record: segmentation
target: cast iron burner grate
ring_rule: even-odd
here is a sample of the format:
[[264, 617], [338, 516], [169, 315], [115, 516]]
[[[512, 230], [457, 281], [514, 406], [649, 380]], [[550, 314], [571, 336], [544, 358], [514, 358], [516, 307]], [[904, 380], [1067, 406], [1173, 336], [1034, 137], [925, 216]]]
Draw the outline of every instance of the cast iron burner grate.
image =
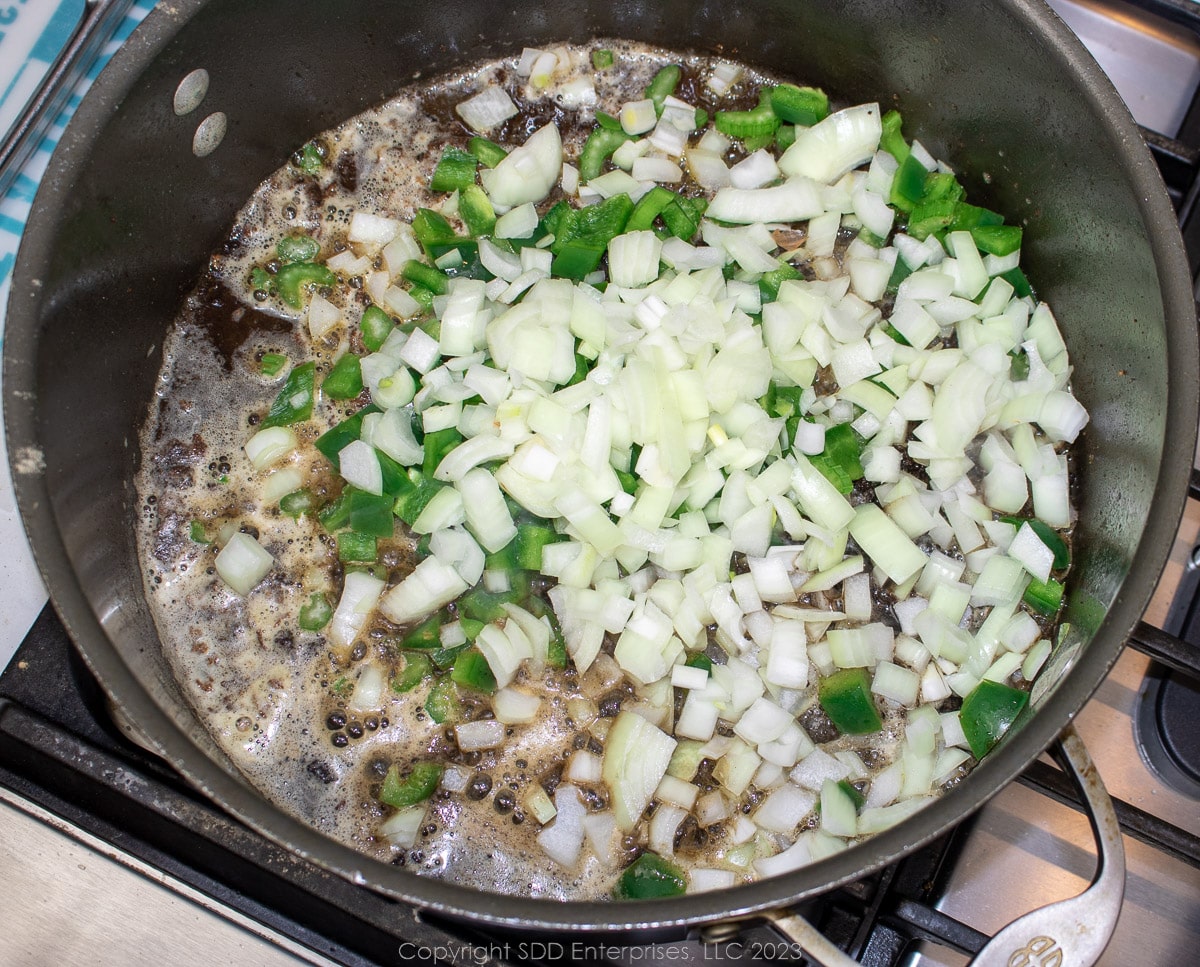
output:
[[[717, 948], [695, 939], [674, 943], [672, 950], [628, 946], [650, 938], [591, 938], [585, 943], [566, 938], [486, 933], [424, 914], [302, 862], [225, 815], [192, 789], [161, 761], [126, 740], [111, 723], [103, 694], [80, 659], [53, 610], [48, 605], [0, 678], [0, 785], [216, 901], [334, 961], [353, 967], [415, 962], [494, 967], [566, 961], [590, 965], [663, 961], [800, 962], [796, 951], [766, 926], [751, 926]], [[800, 905], [797, 909], [846, 952], [870, 967], [907, 963], [924, 941], [968, 955], [980, 950], [989, 937], [936, 909], [975, 818], [895, 865]], [[1187, 571], [1165, 632], [1140, 622], [1129, 643], [1156, 661], [1152, 679], [1172, 683], [1170, 691], [1200, 695], [1200, 555]], [[1200, 268], [1200, 126], [1200, 94], [1193, 101], [1177, 140], [1144, 131], [1177, 210], [1194, 276]], [[1124, 834], [1200, 870], [1200, 838], [1119, 799], [1114, 803]], [[1081, 809], [1066, 777], [1052, 766], [1036, 761], [1018, 781], [1055, 801]], [[1132, 5], [1200, 34], [1200, 7], [1191, 0], [1127, 0]], [[1184, 751], [1183, 729], [1168, 738], [1168, 758]], [[1157, 713], [1159, 701], [1148, 702], [1154, 717], [1176, 722], [1182, 713]], [[1194, 474], [1189, 497], [1200, 500], [1200, 475]]]

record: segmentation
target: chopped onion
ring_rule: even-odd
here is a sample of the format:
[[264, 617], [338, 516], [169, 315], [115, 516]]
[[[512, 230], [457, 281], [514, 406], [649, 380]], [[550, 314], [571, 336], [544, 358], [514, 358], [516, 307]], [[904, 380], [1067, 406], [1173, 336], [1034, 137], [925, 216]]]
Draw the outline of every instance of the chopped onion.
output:
[[240, 595], [245, 596], [266, 576], [275, 563], [272, 555], [252, 537], [240, 531], [231, 535], [215, 559], [215, 569], [224, 582]]

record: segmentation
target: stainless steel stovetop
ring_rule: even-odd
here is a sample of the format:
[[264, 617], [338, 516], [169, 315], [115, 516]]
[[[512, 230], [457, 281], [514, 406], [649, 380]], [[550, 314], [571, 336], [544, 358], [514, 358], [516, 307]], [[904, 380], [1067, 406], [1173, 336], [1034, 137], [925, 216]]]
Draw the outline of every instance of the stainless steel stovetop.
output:
[[[386, 964], [416, 961], [477, 965], [564, 960], [615, 963], [796, 960], [796, 950], [759, 929], [720, 947], [695, 940], [651, 947], [560, 943], [466, 934], [299, 864], [217, 813], [152, 760], [126, 749], [103, 721], [103, 702], [72, 654], [53, 616], [45, 613], [0, 680], [0, 878], [5, 927], [0, 933], [0, 964], [240, 964]], [[1010, 785], [945, 841], [895, 868], [804, 908], [865, 963], [955, 967], [969, 962], [967, 951], [1027, 910], [1083, 891], [1096, 867], [1092, 834], [1085, 816], [1056, 797], [1051, 769]], [[1129, 648], [1076, 723], [1122, 815], [1129, 872], [1123, 913], [1101, 965], [1177, 965], [1200, 960], [1200, 795], [1172, 788], [1140, 753], [1135, 726], [1152, 659]], [[1150, 139], [1191, 177], [1171, 186], [1182, 213], [1188, 215], [1200, 151], [1200, 111], [1194, 111], [1200, 72], [1200, 6], [1189, 0], [1050, 0], [1106, 69]], [[1145, 623], [1159, 629], [1167, 626], [1176, 589], [1200, 560], [1200, 501], [1191, 500]]]

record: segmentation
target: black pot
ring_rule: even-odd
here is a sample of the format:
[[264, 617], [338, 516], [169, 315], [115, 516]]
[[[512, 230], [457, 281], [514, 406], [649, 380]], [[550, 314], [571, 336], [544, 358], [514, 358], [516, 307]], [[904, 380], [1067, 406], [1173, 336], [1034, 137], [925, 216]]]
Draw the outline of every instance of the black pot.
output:
[[[323, 866], [412, 904], [511, 926], [611, 930], [711, 921], [771, 908], [861, 875], [926, 842], [982, 804], [1050, 745], [1104, 678], [1149, 599], [1179, 522], [1197, 431], [1197, 348], [1191, 283], [1170, 204], [1136, 128], [1100, 70], [1054, 14], [1036, 0], [805, 0], [584, 0], [575, 4], [509, 5], [487, 0], [322, 3], [315, 0], [177, 0], [154, 10], [93, 86], [63, 138], [33, 208], [13, 282], [5, 340], [4, 405], [17, 497], [52, 599], [82, 653], [113, 699], [183, 775], [251, 826]], [[624, 36], [672, 47], [721, 52], [825, 88], [839, 101], [878, 100], [903, 111], [907, 132], [961, 171], [971, 197], [1024, 225], [1026, 266], [1039, 294], [1053, 305], [1075, 362], [1074, 390], [1092, 414], [1079, 457], [1077, 550], [1065, 618], [1072, 628], [1035, 685], [1031, 714], [966, 780], [926, 810], [868, 842], [791, 874], [719, 893], [635, 904], [561, 903], [499, 896], [421, 878], [364, 857], [285, 816], [240, 778], [180, 697], [160, 648], [143, 593], [134, 542], [136, 440], [158, 370], [164, 330], [245, 197], [295, 147], [320, 130], [382, 100], [416, 73], [433, 74], [474, 58], [598, 35]], [[198, 159], [190, 149], [197, 116], [176, 117], [170, 104], [178, 80], [198, 66], [213, 77], [205, 108], [226, 113], [229, 133], [214, 154]]]

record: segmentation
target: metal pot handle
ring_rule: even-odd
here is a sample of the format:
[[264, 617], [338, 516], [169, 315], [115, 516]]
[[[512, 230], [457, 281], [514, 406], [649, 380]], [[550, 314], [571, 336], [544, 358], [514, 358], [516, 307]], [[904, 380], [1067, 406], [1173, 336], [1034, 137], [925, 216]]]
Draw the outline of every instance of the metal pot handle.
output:
[[[970, 962], [976, 967], [1006, 967], [1019, 964], [1053, 963], [1067, 967], [1089, 967], [1097, 962], [1113, 933], [1125, 892], [1125, 856], [1119, 824], [1112, 802], [1083, 743], [1071, 726], [1058, 739], [1056, 756], [1080, 793], [1096, 839], [1098, 856], [1096, 872], [1090, 887], [1078, 896], [1040, 908], [1011, 922], [992, 938]], [[825, 967], [845, 967], [857, 964], [800, 915], [775, 910], [766, 916], [774, 927]]]

